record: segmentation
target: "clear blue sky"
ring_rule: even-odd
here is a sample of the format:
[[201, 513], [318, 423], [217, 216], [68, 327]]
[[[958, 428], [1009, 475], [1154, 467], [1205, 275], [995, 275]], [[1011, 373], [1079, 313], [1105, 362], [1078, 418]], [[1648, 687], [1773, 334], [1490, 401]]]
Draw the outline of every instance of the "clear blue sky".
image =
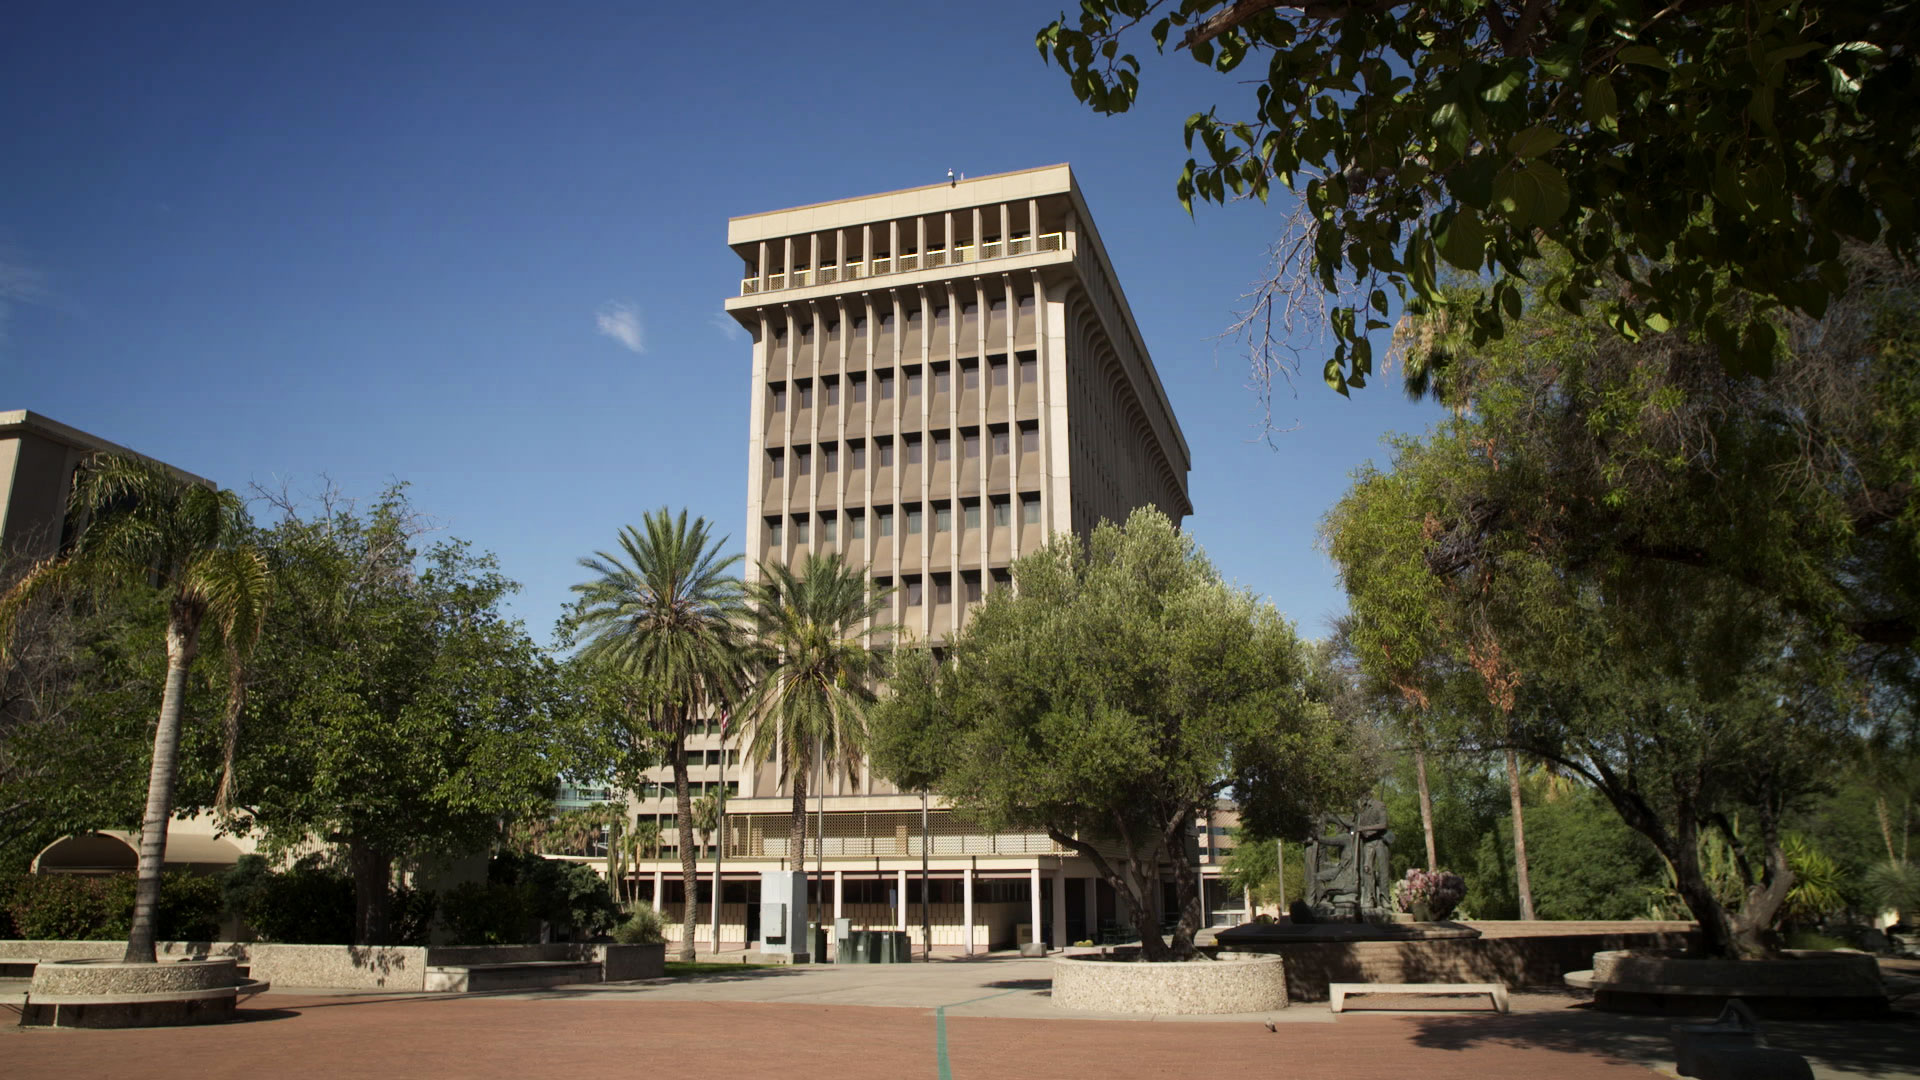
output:
[[[1330, 564], [1313, 546], [1318, 521], [1388, 430], [1424, 430], [1436, 413], [1406, 403], [1390, 379], [1342, 401], [1310, 373], [1275, 412], [1296, 429], [1264, 443], [1240, 347], [1217, 338], [1263, 263], [1280, 214], [1251, 203], [1184, 214], [1173, 197], [1185, 114], [1250, 92], [1185, 58], [1148, 63], [1137, 111], [1111, 119], [1088, 112], [1032, 48], [1033, 33], [1059, 9], [1045, 4], [687, 5], [635, 13], [636, 5], [338, 4], [300, 15], [253, 5], [13, 4], [0, 49], [0, 409], [27, 408], [229, 485], [334, 482], [362, 497], [399, 478], [450, 533], [493, 551], [524, 589], [513, 608], [543, 641], [587, 555], [652, 506], [689, 507], [738, 539], [744, 527], [749, 345], [720, 315], [741, 268], [724, 243], [728, 216], [939, 182], [949, 168], [978, 175], [1064, 161], [1073, 164], [1193, 452], [1191, 530], [1228, 577], [1269, 597], [1315, 637], [1344, 605]], [[632, 313], [629, 340], [601, 332], [607, 312]]]

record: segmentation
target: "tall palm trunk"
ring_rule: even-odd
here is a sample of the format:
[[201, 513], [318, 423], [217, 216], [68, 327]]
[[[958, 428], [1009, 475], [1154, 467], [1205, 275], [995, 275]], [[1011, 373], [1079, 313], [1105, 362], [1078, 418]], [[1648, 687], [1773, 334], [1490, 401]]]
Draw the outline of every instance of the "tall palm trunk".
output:
[[679, 733], [675, 739], [671, 751], [677, 806], [679, 841], [678, 846], [683, 878], [682, 936], [679, 959], [687, 964], [695, 961], [695, 930], [697, 922], [697, 874], [693, 838], [694, 834], [685, 731], [686, 725], [684, 721], [676, 727]]
[[788, 758], [788, 770], [792, 783], [792, 798], [790, 818], [789, 847], [791, 869], [804, 872], [806, 853], [806, 833], [807, 763], [790, 746]]
[[198, 648], [199, 618], [177, 601], [170, 615], [166, 638], [168, 668], [155, 735], [139, 858], [135, 903], [127, 948], [123, 960], [128, 963], [156, 963], [156, 918], [174, 793], [185, 680]]
[[1513, 839], [1521, 919], [1530, 921], [1535, 918], [1530, 887], [1528, 864], [1525, 846], [1523, 813], [1520, 780], [1515, 750], [1509, 748], [1506, 752], [1506, 760], [1509, 782], [1513, 828]]
[[1425, 750], [1421, 745], [1415, 748], [1415, 758], [1419, 806], [1424, 836], [1427, 870], [1434, 870], [1439, 868], [1435, 839], [1432, 804], [1427, 774]]

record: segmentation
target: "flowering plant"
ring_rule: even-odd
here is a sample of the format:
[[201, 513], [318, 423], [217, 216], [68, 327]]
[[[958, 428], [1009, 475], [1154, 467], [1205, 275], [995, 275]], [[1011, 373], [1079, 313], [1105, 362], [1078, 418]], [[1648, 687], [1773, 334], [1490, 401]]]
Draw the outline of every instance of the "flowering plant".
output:
[[1443, 869], [1427, 870], [1415, 867], [1408, 870], [1404, 878], [1394, 885], [1394, 900], [1399, 910], [1411, 912], [1418, 906], [1426, 906], [1432, 918], [1445, 919], [1465, 896], [1466, 884], [1460, 875]]

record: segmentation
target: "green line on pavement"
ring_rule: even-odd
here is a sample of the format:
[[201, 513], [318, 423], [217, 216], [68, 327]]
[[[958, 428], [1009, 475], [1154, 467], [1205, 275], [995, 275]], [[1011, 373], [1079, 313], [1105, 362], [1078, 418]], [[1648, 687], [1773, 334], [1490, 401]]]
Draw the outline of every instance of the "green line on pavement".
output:
[[[937, 1006], [935, 1011], [936, 1029], [936, 1055], [938, 1080], [953, 1080], [948, 1050], [945, 1011], [949, 1006]], [[954, 1003], [952, 1007], [959, 1007], [1019, 992], [1015, 989]]]

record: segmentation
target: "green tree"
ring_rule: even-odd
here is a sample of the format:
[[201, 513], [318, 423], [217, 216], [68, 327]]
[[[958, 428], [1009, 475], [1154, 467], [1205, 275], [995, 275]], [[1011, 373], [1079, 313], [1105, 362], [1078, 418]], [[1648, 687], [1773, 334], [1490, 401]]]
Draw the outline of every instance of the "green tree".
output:
[[[916, 688], [887, 698], [874, 714], [879, 746], [938, 748], [929, 773], [934, 790], [990, 827], [1042, 828], [1057, 843], [1088, 858], [1127, 906], [1149, 961], [1188, 957], [1200, 918], [1197, 880], [1187, 845], [1191, 823], [1231, 789], [1250, 832], [1303, 836], [1310, 811], [1356, 794], [1349, 733], [1314, 692], [1310, 657], [1290, 625], [1271, 607], [1230, 586], [1163, 513], [1143, 508], [1122, 527], [1103, 522], [1083, 544], [1063, 536], [1014, 564], [1015, 590], [992, 592], [950, 644], [951, 659], [938, 670], [932, 694]], [[1180, 910], [1170, 944], [1163, 940], [1156, 912], [1161, 866], [1172, 865]], [[925, 672], [899, 685], [924, 688]], [[924, 729], [918, 738], [899, 733], [907, 725]]]
[[1281, 4], [1278, 0], [1086, 0], [1074, 21], [1064, 16], [1039, 31], [1037, 46], [1067, 73], [1075, 96], [1100, 113], [1124, 112], [1136, 101], [1142, 64], [1128, 48], [1140, 33], [1252, 88], [1251, 97], [1191, 115], [1184, 127], [1189, 157], [1176, 185], [1180, 203], [1296, 192], [1273, 286], [1261, 300], [1280, 309], [1247, 325], [1277, 328], [1255, 348], [1298, 346], [1303, 314], [1332, 335], [1323, 377], [1343, 394], [1373, 373], [1372, 331], [1386, 329], [1393, 298], [1413, 308], [1438, 299], [1436, 267], [1448, 263], [1474, 276], [1471, 330], [1477, 342], [1497, 336], [1521, 314], [1525, 263], [1550, 246], [1570, 259], [1550, 291], [1572, 311], [1597, 300], [1609, 331], [1628, 337], [1688, 322], [1717, 346], [1706, 359], [1743, 371], [1765, 371], [1775, 357], [1775, 311], [1821, 316], [1849, 282], [1844, 243], [1882, 238], [1899, 260], [1912, 261], [1917, 227], [1907, 179], [1916, 167], [1914, 17], [1909, 5], [1797, 0], [1762, 5], [1611, 0], [1557, 5], [1534, 1]]
[[684, 895], [681, 960], [693, 962], [697, 885], [686, 741], [703, 709], [724, 707], [740, 696], [749, 659], [743, 629], [746, 611], [741, 582], [727, 574], [743, 557], [721, 553], [725, 540], [713, 541], [704, 517], [689, 522], [684, 510], [676, 517], [663, 507], [646, 515], [641, 530], [628, 526], [620, 535], [621, 554], [600, 553], [580, 563], [597, 577], [573, 587], [580, 599], [575, 618], [585, 642], [579, 658], [588, 664], [603, 664], [633, 682], [658, 746], [664, 750], [674, 773]]
[[262, 538], [283, 598], [264, 636], [241, 769], [252, 823], [273, 846], [292, 848], [315, 837], [341, 846], [355, 884], [355, 942], [391, 943], [391, 885], [396, 863], [415, 864], [487, 850], [499, 833], [499, 821], [547, 815], [558, 775], [566, 771], [565, 709], [556, 666], [499, 607], [515, 586], [498, 572], [494, 560], [453, 539], [417, 550], [413, 514], [400, 487], [383, 492], [365, 516], [330, 499], [322, 512], [305, 519], [292, 509]]
[[264, 556], [248, 542], [249, 524], [244, 505], [236, 494], [186, 479], [156, 463], [108, 455], [93, 457], [76, 478], [71, 502], [74, 515], [89, 521], [72, 552], [33, 567], [0, 597], [0, 663], [10, 659], [14, 624], [37, 592], [63, 579], [88, 579], [114, 584], [148, 581], [166, 595], [166, 674], [152, 747], [134, 908], [125, 960], [130, 963], [154, 963], [156, 918], [167, 832], [173, 812], [186, 683], [209, 623], [225, 647], [228, 696], [224, 725], [227, 761], [216, 800], [224, 805], [232, 794], [232, 756], [244, 701], [246, 664], [267, 612], [272, 582]]
[[867, 718], [882, 663], [868, 643], [875, 634], [890, 633], [895, 627], [873, 621], [887, 609], [886, 594], [875, 590], [864, 574], [848, 566], [837, 554], [810, 553], [798, 572], [778, 563], [762, 563], [760, 580], [749, 587], [753, 623], [761, 656], [757, 681], [743, 708], [749, 758], [756, 765], [777, 759], [792, 792], [788, 850], [793, 869], [804, 869], [807, 781], [815, 766], [855, 774], [867, 741]]
[[[1534, 295], [1518, 336], [1476, 347], [1453, 336], [1446, 307], [1425, 319], [1413, 369], [1446, 373], [1437, 391], [1456, 413], [1425, 439], [1399, 442], [1391, 471], [1364, 470], [1328, 521], [1329, 542], [1360, 623], [1406, 618], [1405, 595], [1421, 594], [1420, 616], [1437, 618], [1458, 677], [1447, 683], [1457, 698], [1509, 696], [1512, 708], [1454, 709], [1461, 744], [1488, 752], [1515, 750], [1586, 780], [1674, 866], [1679, 890], [1717, 953], [1758, 954], [1792, 887], [1784, 824], [1840, 772], [1871, 685], [1910, 688], [1920, 568], [1920, 516], [1909, 496], [1920, 449], [1920, 389], [1912, 375], [1914, 275], [1868, 253], [1854, 253], [1856, 287], [1833, 301], [1822, 321], [1785, 319], [1777, 374], [1768, 379], [1725, 371], [1712, 335], [1687, 325], [1631, 343]], [[1732, 845], [1742, 892], [1731, 906], [1714, 895], [1698, 862], [1703, 830]], [[1731, 826], [1736, 812], [1750, 823], [1746, 835]]]

